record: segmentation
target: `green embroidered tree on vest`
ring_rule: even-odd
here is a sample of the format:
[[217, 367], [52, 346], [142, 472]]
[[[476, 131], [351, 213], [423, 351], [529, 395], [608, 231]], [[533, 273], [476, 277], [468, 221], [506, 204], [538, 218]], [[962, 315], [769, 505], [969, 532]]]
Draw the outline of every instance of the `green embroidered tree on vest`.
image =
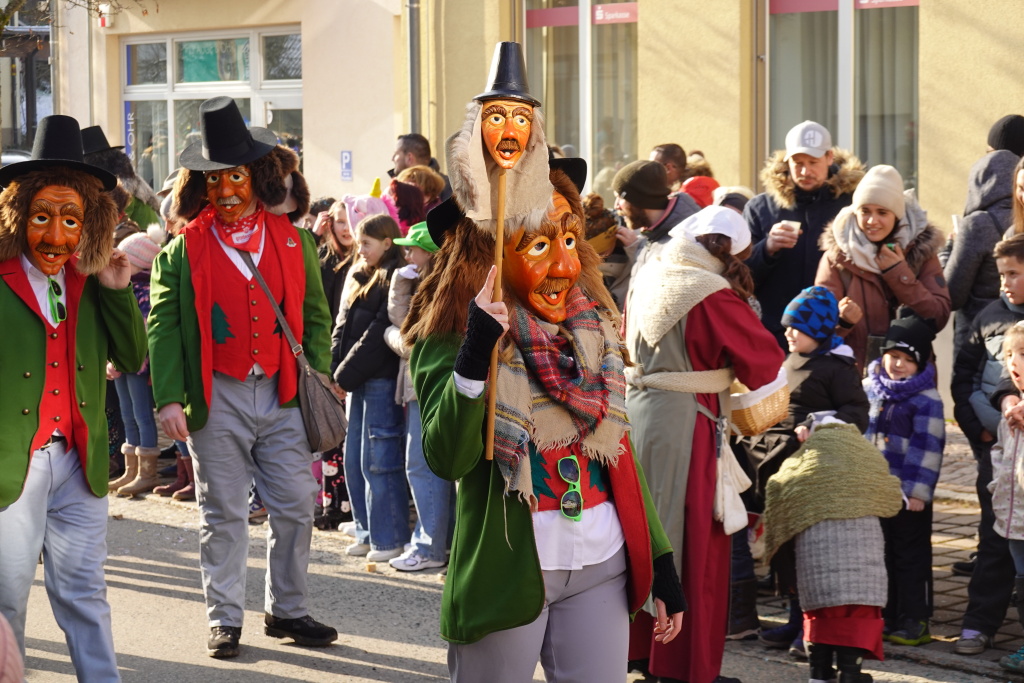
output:
[[547, 481], [550, 477], [545, 469], [543, 458], [531, 442], [529, 445], [531, 463], [532, 483], [534, 494], [539, 497], [544, 496], [551, 498], [556, 497], [553, 491]]
[[[283, 336], [283, 331], [280, 320], [278, 318], [275, 323], [275, 327], [273, 333], [279, 336]], [[283, 314], [285, 313], [284, 308], [284, 298], [279, 302], [278, 301], [278, 306]]]
[[211, 313], [212, 329], [212, 335], [215, 343], [220, 344], [226, 343], [227, 339], [236, 337], [231, 332], [227, 317], [222, 308], [215, 302]]
[[602, 466], [596, 459], [590, 459], [588, 466], [588, 473], [591, 487], [594, 488], [603, 493], [606, 491], [606, 483], [604, 478], [604, 474]]

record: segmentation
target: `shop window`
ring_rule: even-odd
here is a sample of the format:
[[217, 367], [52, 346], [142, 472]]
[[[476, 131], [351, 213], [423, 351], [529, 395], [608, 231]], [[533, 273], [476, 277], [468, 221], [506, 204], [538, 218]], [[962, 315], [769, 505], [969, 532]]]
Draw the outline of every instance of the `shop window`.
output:
[[250, 80], [249, 69], [249, 38], [245, 38], [191, 41], [176, 42], [177, 69], [176, 78], [178, 83], [190, 83], [228, 81], [246, 81]]
[[126, 84], [130, 86], [136, 85], [165, 84], [167, 80], [167, 46], [165, 42], [128, 45], [126, 59]]
[[302, 79], [301, 41], [299, 33], [290, 35], [268, 36], [263, 36], [263, 80], [287, 80]]

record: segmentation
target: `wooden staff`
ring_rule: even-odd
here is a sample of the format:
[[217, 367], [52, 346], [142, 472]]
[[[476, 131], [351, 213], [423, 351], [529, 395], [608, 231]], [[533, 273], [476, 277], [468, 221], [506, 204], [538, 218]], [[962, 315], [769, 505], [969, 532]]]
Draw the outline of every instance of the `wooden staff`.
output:
[[[495, 281], [493, 291], [492, 302], [499, 302], [503, 300], [502, 276], [503, 262], [505, 199], [506, 193], [506, 172], [504, 168], [499, 168], [498, 183], [494, 261], [496, 269]], [[489, 385], [485, 449], [485, 457], [488, 461], [493, 460], [494, 448], [494, 439], [498, 370], [498, 364], [499, 344], [495, 344], [491, 354], [489, 376], [490, 380]]]

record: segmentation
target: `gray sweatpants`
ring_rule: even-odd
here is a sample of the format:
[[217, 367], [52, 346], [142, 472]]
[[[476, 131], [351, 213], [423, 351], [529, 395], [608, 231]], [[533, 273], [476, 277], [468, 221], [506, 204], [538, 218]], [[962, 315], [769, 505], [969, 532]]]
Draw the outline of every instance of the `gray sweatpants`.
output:
[[549, 683], [620, 683], [624, 680], [627, 661], [629, 616], [626, 594], [626, 555], [624, 546], [605, 562], [575, 571], [557, 570], [543, 572], [547, 601], [539, 617], [532, 623], [516, 628], [494, 632], [471, 644], [449, 644], [448, 661], [452, 683], [528, 683], [532, 679], [539, 658]]
[[192, 433], [187, 441], [192, 454], [201, 520], [201, 573], [210, 626], [242, 626], [248, 549], [248, 494], [253, 478], [269, 515], [268, 561], [264, 611], [282, 619], [306, 616], [307, 571], [313, 523], [313, 510], [317, 486], [311, 470], [312, 459], [299, 408], [280, 408], [276, 377], [250, 375], [245, 382], [214, 372], [209, 420], [204, 427]]

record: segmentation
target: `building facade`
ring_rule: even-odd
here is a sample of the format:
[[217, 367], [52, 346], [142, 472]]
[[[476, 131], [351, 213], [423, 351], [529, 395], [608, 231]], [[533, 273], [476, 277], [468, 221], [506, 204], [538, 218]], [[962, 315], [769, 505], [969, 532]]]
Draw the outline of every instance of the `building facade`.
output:
[[484, 87], [494, 43], [512, 38], [525, 44], [531, 88], [544, 105], [549, 141], [571, 147], [590, 162], [591, 175], [647, 155], [652, 146], [671, 141], [703, 152], [720, 183], [757, 186], [757, 174], [769, 152], [782, 146], [786, 129], [807, 118], [829, 126], [836, 144], [851, 149], [868, 164], [889, 163], [898, 167], [938, 226], [948, 229], [965, 202], [967, 169], [984, 153], [988, 126], [1006, 113], [1024, 113], [1024, 63], [1017, 59], [1013, 29], [1024, 16], [1024, 3], [995, 0], [982, 4], [931, 0], [722, 0], [711, 5], [697, 0], [644, 0], [600, 3], [582, 0], [222, 0], [215, 5], [195, 0], [139, 4], [109, 18], [106, 27], [83, 10], [55, 3], [54, 109], [103, 126], [113, 144], [124, 144], [144, 177], [159, 187], [180, 152], [197, 134], [197, 103], [216, 94], [235, 96], [251, 124], [267, 126], [298, 151], [315, 196], [365, 192], [388, 171], [396, 137], [417, 122], [444, 166], [443, 140], [461, 124], [466, 103]]

